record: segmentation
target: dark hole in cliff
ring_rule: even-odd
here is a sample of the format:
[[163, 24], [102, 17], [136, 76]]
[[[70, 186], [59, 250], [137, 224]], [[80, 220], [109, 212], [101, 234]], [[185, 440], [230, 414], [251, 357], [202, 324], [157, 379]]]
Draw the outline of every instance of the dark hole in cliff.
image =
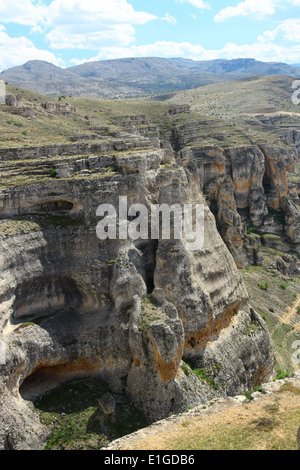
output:
[[73, 362], [69, 362], [53, 365], [42, 365], [36, 369], [29, 375], [25, 379], [19, 388], [19, 392], [21, 397], [26, 400], [31, 401], [34, 403], [38, 403], [42, 396], [58, 387], [59, 385], [67, 383], [73, 380], [86, 379], [97, 374], [97, 373], [101, 368], [101, 364], [93, 363], [90, 359], [84, 358], [86, 359], [78, 359]]
[[158, 240], [146, 241], [146, 242], [138, 240], [135, 245], [138, 251], [134, 250], [129, 250], [129, 256], [130, 260], [135, 266], [137, 270], [144, 280], [147, 287], [147, 293], [150, 294], [152, 293], [155, 287], [154, 282], [154, 273], [156, 265], [156, 253], [158, 244]]
[[177, 130], [172, 130], [171, 139], [170, 137], [170, 142], [171, 146], [175, 152], [179, 152], [181, 149], [180, 141], [180, 137]]
[[73, 209], [74, 205], [72, 202], [64, 200], [61, 200], [57, 201], [49, 201], [41, 204], [40, 206], [40, 210], [47, 212], [66, 211], [70, 211]]
[[148, 278], [147, 279], [146, 285], [147, 287], [147, 293], [150, 294], [152, 293], [155, 287], [154, 282], [154, 278], [153, 276]]
[[73, 279], [66, 277], [50, 277], [34, 279], [19, 286], [16, 291], [16, 299], [14, 305], [14, 318], [19, 318], [35, 316], [41, 316], [61, 310], [65, 311], [72, 310], [77, 310], [84, 302], [84, 296]]
[[270, 193], [270, 192], [274, 187], [274, 185], [271, 178], [270, 177], [267, 172], [265, 172], [263, 178], [263, 186], [266, 194]]

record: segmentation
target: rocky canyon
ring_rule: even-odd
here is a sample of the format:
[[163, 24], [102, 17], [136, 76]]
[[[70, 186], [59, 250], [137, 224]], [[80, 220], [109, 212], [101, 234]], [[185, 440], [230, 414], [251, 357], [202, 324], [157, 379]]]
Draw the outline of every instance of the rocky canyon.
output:
[[[256, 117], [255, 123], [245, 117], [239, 122], [199, 114], [190, 107], [167, 102], [105, 101], [81, 98], [58, 101], [11, 87], [5, 104], [0, 106], [1, 118], [5, 124], [0, 151], [0, 330], [1, 351], [0, 372], [1, 419], [0, 447], [23, 449], [42, 449], [51, 431], [34, 410], [33, 403], [62, 383], [97, 377], [105, 383], [113, 396], [124, 396], [151, 423], [217, 397], [232, 396], [252, 390], [273, 377], [276, 357], [265, 319], [254, 308], [241, 272], [251, 266], [263, 266], [262, 247], [277, 251], [281, 269], [298, 279], [300, 271], [299, 153], [300, 149], [299, 118], [271, 122], [264, 116]], [[152, 204], [200, 204], [204, 206], [204, 246], [192, 252], [186, 239], [99, 239], [96, 234], [98, 205], [109, 204], [118, 207], [119, 196], [126, 196], [129, 205], [142, 204], [149, 209]], [[19, 132], [19, 141], [14, 141], [12, 129]]]

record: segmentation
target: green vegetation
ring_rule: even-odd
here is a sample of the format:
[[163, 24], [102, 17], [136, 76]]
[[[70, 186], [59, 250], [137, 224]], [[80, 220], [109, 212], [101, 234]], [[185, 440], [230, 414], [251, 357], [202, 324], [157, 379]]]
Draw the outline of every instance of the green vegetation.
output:
[[279, 368], [279, 369], [276, 370], [276, 378], [273, 380], [277, 381], [275, 380], [280, 380], [285, 378], [290, 377], [291, 374], [290, 371], [283, 370]]
[[258, 393], [266, 394], [266, 393], [265, 389], [260, 386], [255, 386], [254, 388], [255, 392], [260, 392]]
[[288, 284], [284, 282], [283, 281], [280, 285], [280, 287], [284, 290], [286, 290], [288, 286]]
[[116, 414], [116, 419], [106, 423], [106, 430], [104, 430], [100, 423], [100, 411], [97, 411], [97, 401], [103, 393], [109, 392], [108, 386], [98, 378], [74, 382], [60, 386], [56, 389], [50, 392], [36, 405], [36, 409], [43, 423], [52, 427], [52, 433], [44, 449], [49, 450], [98, 450], [114, 439], [130, 433], [147, 425], [144, 418], [123, 395], [114, 395], [117, 403]]
[[186, 376], [187, 375], [188, 376], [190, 372], [188, 370], [192, 370], [197, 377], [202, 381], [204, 381], [213, 389], [217, 391], [218, 387], [214, 381], [213, 376], [213, 374], [208, 369], [202, 368], [198, 368], [190, 361], [186, 359], [183, 361], [183, 365], [182, 368]]
[[255, 334], [256, 333], [261, 330], [261, 325], [255, 321], [252, 321], [250, 325], [247, 326], [245, 333], [247, 336], [251, 336]]
[[[272, 343], [276, 357], [276, 368], [285, 371], [290, 371], [294, 370], [295, 366], [292, 361], [292, 354], [295, 352], [292, 346], [295, 341], [299, 340], [299, 313], [297, 303], [299, 297], [300, 287], [300, 278], [294, 276], [288, 280], [284, 280], [278, 271], [272, 267], [276, 266], [276, 260], [281, 258], [284, 254], [279, 251], [269, 247], [262, 247], [260, 251], [264, 261], [262, 266], [250, 266], [242, 271], [242, 275], [250, 296], [251, 303], [255, 310], [259, 313], [266, 323], [271, 337]], [[294, 314], [290, 312], [294, 308]]]
[[33, 230], [39, 230], [42, 228], [41, 227], [37, 222], [28, 220], [4, 219], [0, 221], [0, 237], [6, 237], [22, 233], [27, 233]]
[[247, 235], [255, 235], [256, 233], [256, 229], [253, 227], [248, 227], [247, 230]]
[[269, 287], [269, 282], [264, 282], [266, 283], [259, 283], [258, 286], [261, 290], [267, 290]]
[[139, 328], [142, 331], [148, 329], [152, 323], [159, 322], [163, 322], [168, 323], [169, 318], [163, 310], [154, 303], [153, 303], [151, 294], [148, 294], [142, 297], [141, 308], [141, 318]]
[[10, 120], [6, 120], [6, 123], [10, 125], [13, 125], [17, 127], [23, 127], [23, 123], [16, 121], [12, 119], [8, 119]]
[[[171, 97], [168, 101], [175, 104], [188, 104], [192, 106], [192, 109], [204, 114], [228, 116], [232, 114], [247, 113], [259, 114], [269, 112], [295, 112], [295, 107], [291, 101], [290, 92], [293, 80], [292, 78], [277, 76], [265, 76], [239, 80], [209, 85], [195, 89], [178, 92]], [[272, 89], [272, 93], [270, 95], [270, 89]], [[284, 119], [284, 114], [282, 114], [282, 119]]]

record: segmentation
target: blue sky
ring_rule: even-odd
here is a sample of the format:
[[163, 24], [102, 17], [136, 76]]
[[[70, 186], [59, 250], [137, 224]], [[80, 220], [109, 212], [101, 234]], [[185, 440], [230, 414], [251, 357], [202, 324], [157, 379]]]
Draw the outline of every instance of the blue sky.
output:
[[182, 57], [197, 60], [208, 60], [220, 58], [229, 59], [241, 57], [250, 57], [265, 61], [279, 61], [289, 63], [300, 63], [300, 0], [150, 0], [9, 0], [0, 0], [0, 71], [24, 63], [29, 60], [39, 59], [51, 62], [62, 67], [72, 66], [87, 61], [119, 58], [124, 57]]

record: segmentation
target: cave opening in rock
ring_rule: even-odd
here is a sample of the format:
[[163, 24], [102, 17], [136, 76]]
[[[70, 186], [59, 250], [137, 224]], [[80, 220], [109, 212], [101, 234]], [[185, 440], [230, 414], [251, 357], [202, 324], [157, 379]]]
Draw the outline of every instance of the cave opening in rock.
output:
[[47, 314], [57, 311], [65, 311], [69, 310], [78, 311], [79, 307], [84, 304], [85, 299], [84, 295], [74, 280], [69, 277], [61, 276], [53, 276], [45, 275], [45, 277], [36, 278], [26, 281], [17, 287], [16, 292], [16, 297], [14, 305], [14, 312], [13, 317], [16, 319], [35, 316], [41, 317]]
[[48, 212], [57, 212], [55, 211], [62, 212], [67, 212], [72, 210], [74, 206], [75, 205], [71, 202], [66, 200], [52, 200], [54, 201], [49, 201], [42, 203], [39, 207], [41, 211]]
[[72, 362], [66, 362], [53, 365], [44, 364], [36, 368], [24, 379], [19, 388], [19, 394], [24, 400], [36, 403], [47, 393], [57, 388], [59, 385], [64, 384], [81, 379], [87, 379], [93, 377], [98, 376], [101, 368], [101, 364], [94, 363], [90, 359], [87, 358], [83, 359], [79, 359]]
[[130, 260], [135, 266], [137, 270], [144, 280], [147, 288], [147, 294], [151, 294], [155, 288], [154, 281], [154, 274], [156, 266], [156, 254], [158, 246], [158, 240], [151, 240], [151, 243], [139, 240], [134, 243], [138, 251], [132, 250], [129, 251], [129, 256]]
[[268, 195], [274, 188], [274, 184], [272, 180], [272, 179], [267, 171], [264, 173], [263, 180], [263, 187], [266, 195]]

